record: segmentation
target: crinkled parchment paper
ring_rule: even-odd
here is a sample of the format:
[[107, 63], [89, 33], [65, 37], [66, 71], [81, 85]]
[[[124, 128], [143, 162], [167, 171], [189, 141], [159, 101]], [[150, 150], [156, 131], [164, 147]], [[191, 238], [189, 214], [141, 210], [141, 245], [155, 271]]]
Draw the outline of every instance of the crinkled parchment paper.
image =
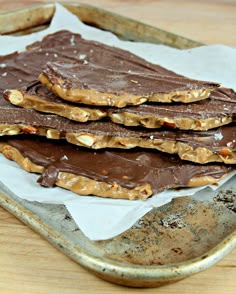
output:
[[[217, 186], [210, 186], [191, 189], [169, 190], [158, 194], [144, 201], [136, 201], [108, 199], [92, 196], [80, 196], [66, 190], [57, 187], [53, 188], [46, 188], [39, 186], [36, 182], [38, 175], [28, 173], [21, 169], [17, 164], [6, 159], [0, 154], [0, 179], [1, 185], [6, 187], [14, 194], [21, 198], [31, 201], [35, 201], [46, 203], [64, 204], [79, 227], [87, 237], [93, 240], [103, 240], [116, 236], [131, 227], [140, 218], [154, 207], [158, 207], [167, 203], [175, 197], [186, 196], [192, 195], [203, 188], [203, 195], [209, 193], [210, 189], [217, 190]], [[203, 46], [193, 49], [183, 50], [175, 49], [161, 45], [155, 45], [151, 44], [122, 41], [112, 34], [87, 26], [82, 23], [72, 14], [59, 4], [56, 4], [56, 11], [49, 28], [43, 31], [24, 36], [0, 36], [0, 54], [3, 55], [16, 51], [23, 51], [25, 46], [41, 39], [47, 34], [66, 29], [76, 33], [80, 33], [84, 38], [94, 40], [128, 50], [146, 59], [151, 62], [156, 63], [189, 77], [204, 80], [210, 80], [221, 83], [225, 86], [236, 89], [236, 49], [221, 45]]]

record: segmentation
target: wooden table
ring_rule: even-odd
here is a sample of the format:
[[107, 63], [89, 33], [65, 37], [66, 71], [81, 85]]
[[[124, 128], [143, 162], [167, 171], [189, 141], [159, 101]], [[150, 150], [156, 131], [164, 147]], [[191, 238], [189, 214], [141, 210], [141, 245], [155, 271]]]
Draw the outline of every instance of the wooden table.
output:
[[[92, 292], [101, 293], [123, 293], [127, 290], [131, 293], [143, 292], [147, 293], [193, 293], [226, 294], [235, 293], [236, 287], [236, 249], [220, 262], [210, 269], [174, 284], [164, 286], [158, 289], [129, 289], [106, 282], [97, 278], [72, 261], [6, 211], [0, 207], [0, 293], [58, 293], [88, 293]], [[236, 0], [194, 1], [186, 0], [144, 1], [131, 0], [127, 1], [117, 0], [113, 1], [103, 0], [96, 0], [89, 3], [150, 24], [187, 37], [206, 43], [221, 43], [236, 47]], [[30, 0], [14, 1], [0, 0], [0, 11], [5, 11], [28, 5], [48, 1], [34, 1]], [[86, 0], [81, 0], [80, 3], [86, 3]]]

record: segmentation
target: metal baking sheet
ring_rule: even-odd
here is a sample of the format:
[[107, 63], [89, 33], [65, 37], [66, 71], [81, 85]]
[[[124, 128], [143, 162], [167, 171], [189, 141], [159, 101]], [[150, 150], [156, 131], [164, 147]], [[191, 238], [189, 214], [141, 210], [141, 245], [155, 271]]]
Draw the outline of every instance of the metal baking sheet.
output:
[[[235, 193], [229, 184], [217, 192], [209, 192], [209, 199], [201, 198], [201, 192], [195, 197], [182, 197], [175, 200], [158, 209], [154, 209], [145, 216], [132, 228], [116, 237], [105, 241], [91, 241], [83, 235], [63, 205], [42, 204], [34, 202], [24, 201], [0, 185], [0, 205], [9, 211], [45, 238], [60, 250], [79, 264], [103, 279], [123, 285], [139, 287], [152, 287], [180, 280], [210, 267], [222, 258], [236, 246], [236, 232]], [[111, 31], [123, 39], [146, 41], [156, 43], [161, 43], [180, 48], [190, 48], [201, 44], [169, 33], [88, 5], [72, 4], [66, 3], [66, 7], [83, 21], [97, 27]], [[44, 28], [49, 23], [54, 11], [54, 4], [46, 4], [29, 7], [0, 15], [0, 34], [26, 33]]]

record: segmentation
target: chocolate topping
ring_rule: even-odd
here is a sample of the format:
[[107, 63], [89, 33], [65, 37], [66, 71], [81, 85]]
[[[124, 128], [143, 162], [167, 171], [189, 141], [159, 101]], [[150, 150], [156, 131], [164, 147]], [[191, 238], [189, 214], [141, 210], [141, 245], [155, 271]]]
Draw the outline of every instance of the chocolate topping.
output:
[[177, 76], [178, 75], [160, 66], [152, 64], [127, 51], [105, 45], [97, 42], [84, 40], [79, 34], [74, 34], [68, 31], [61, 31], [47, 36], [41, 41], [28, 46], [26, 51], [19, 53], [15, 53], [4, 56], [0, 56], [0, 94], [6, 89], [24, 88], [36, 80], [47, 62], [60, 60], [60, 62], [76, 62], [81, 63], [85, 61], [90, 62], [104, 66], [109, 66], [112, 68], [119, 70], [130, 70], [140, 72], [154, 73]]
[[[210, 87], [217, 87], [219, 84], [203, 82], [195, 82], [160, 66], [152, 64], [137, 56], [127, 51], [123, 50], [96, 42], [82, 39], [80, 35], [65, 31], [61, 31], [47, 36], [41, 42], [37, 42], [28, 47], [26, 51], [20, 53], [16, 53], [4, 56], [0, 56], [0, 94], [6, 89], [24, 89], [36, 80], [43, 69], [44, 65], [48, 62], [52, 62], [59, 61], [63, 63], [72, 63], [83, 64], [88, 62], [105, 68], [109, 68], [115, 71], [129, 72], [130, 74], [141, 73], [145, 75], [148, 74], [153, 74], [167, 76], [177, 80], [181, 80], [182, 86], [187, 86], [191, 91], [191, 87], [196, 88], [196, 86], [201, 84]], [[189, 81], [191, 85], [187, 85]]]
[[128, 51], [111, 46], [106, 45], [99, 42], [83, 39], [81, 35], [66, 31], [60, 31], [45, 37], [42, 42], [36, 42], [26, 48], [29, 50], [42, 52], [46, 52], [48, 57], [48, 61], [58, 61], [60, 56], [60, 62], [64, 60], [69, 60], [82, 63], [85, 62], [89, 62], [114, 69], [127, 71], [156, 73], [166, 75], [170, 75], [179, 76], [179, 75], [167, 69], [155, 64], [149, 62]]
[[88, 62], [83, 64], [77, 63], [66, 63], [66, 64], [55, 62], [51, 62], [47, 63], [47, 67], [43, 71], [44, 74], [52, 84], [57, 84], [61, 81], [64, 82], [60, 84], [62, 88], [73, 89], [86, 89], [93, 90], [105, 93], [111, 93], [117, 95], [127, 94], [141, 95], [145, 97], [150, 96], [156, 93], [165, 93], [198, 89], [203, 87], [212, 88], [219, 86], [218, 84], [194, 80], [179, 76], [167, 75], [156, 73], [152, 74], [143, 72], [141, 73], [132, 73], [131, 71], [117, 70], [111, 67], [109, 63], [109, 59], [106, 59], [108, 63], [104, 66], [96, 65]]
[[217, 164], [200, 165], [187, 163], [178, 159], [173, 156], [169, 156], [155, 151], [143, 151], [139, 150], [127, 151], [104, 151], [102, 150], [94, 152], [68, 144], [63, 141], [53, 141], [39, 137], [30, 139], [25, 137], [10, 139], [6, 137], [1, 139], [1, 143], [3, 142], [19, 150], [22, 155], [30, 159], [33, 163], [44, 167], [44, 171], [40, 179], [40, 183], [46, 186], [52, 186], [56, 182], [59, 172], [66, 172], [86, 177], [98, 181], [106, 182], [111, 184], [115, 183], [123, 187], [130, 189], [145, 183], [151, 184], [153, 194], [167, 188], [182, 187], [187, 186], [190, 180], [194, 178], [200, 178], [205, 176], [209, 176], [218, 179], [233, 170], [233, 167]]
[[66, 102], [63, 101], [46, 87], [41, 84], [41, 83], [37, 81], [37, 82], [28, 86], [25, 92], [26, 93], [30, 95], [34, 95], [39, 97], [44, 100], [49, 102], [62, 103], [67, 103], [70, 105], [75, 105], [74, 103]]

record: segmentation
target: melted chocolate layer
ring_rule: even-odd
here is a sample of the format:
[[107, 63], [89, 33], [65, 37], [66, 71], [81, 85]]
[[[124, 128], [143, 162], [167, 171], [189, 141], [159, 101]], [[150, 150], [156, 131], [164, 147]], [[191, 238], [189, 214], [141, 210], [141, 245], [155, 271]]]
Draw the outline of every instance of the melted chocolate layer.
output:
[[66, 60], [79, 61], [82, 63], [86, 61], [106, 67], [108, 64], [110, 69], [111, 68], [118, 70], [141, 72], [157, 73], [165, 75], [170, 75], [179, 76], [179, 75], [167, 69], [149, 62], [128, 51], [111, 46], [106, 45], [99, 42], [84, 39], [78, 34], [72, 33], [68, 31], [59, 31], [44, 38], [42, 42], [37, 42], [27, 47], [30, 50], [48, 53], [49, 61], [55, 61], [58, 59], [52, 58], [57, 54], [56, 58], [60, 56], [60, 61]]
[[128, 71], [129, 70], [140, 72], [153, 73], [168, 75], [178, 76], [178, 75], [162, 67], [150, 63], [127, 51], [105, 45], [97, 42], [84, 40], [79, 34], [74, 34], [68, 31], [62, 31], [46, 36], [42, 41], [29, 45], [26, 51], [19, 53], [15, 53], [4, 56], [0, 56], [0, 94], [6, 89], [24, 88], [36, 80], [42, 71], [45, 64], [50, 61], [71, 62], [81, 63], [85, 60], [103, 66], [108, 66], [115, 69]]
[[[25, 88], [30, 83], [35, 81], [46, 63], [50, 61], [51, 62], [59, 61], [63, 63], [70, 63], [76, 62], [77, 64], [90, 63], [98, 65], [101, 67], [109, 68], [115, 71], [120, 71], [133, 73], [154, 74], [168, 76], [179, 81], [190, 89], [196, 88], [196, 85], [220, 86], [215, 83], [199, 82], [186, 78], [160, 66], [152, 64], [137, 56], [127, 51], [113, 47], [105, 45], [101, 43], [82, 39], [80, 35], [72, 33], [68, 31], [61, 31], [47, 36], [41, 41], [28, 46], [27, 50], [20, 53], [16, 53], [4, 56], [0, 56], [0, 93], [5, 89]], [[165, 89], [165, 82], [167, 88], [169, 87], [167, 81], [163, 82], [163, 86]]]
[[127, 93], [136, 95], [149, 96], [156, 93], [165, 93], [198, 89], [203, 87], [212, 88], [219, 86], [218, 84], [194, 80], [179, 76], [167, 75], [156, 73], [152, 74], [143, 72], [141, 73], [133, 73], [129, 71], [117, 70], [109, 64], [109, 59], [107, 59], [107, 64], [104, 66], [97, 65], [87, 62], [83, 64], [75, 63], [63, 63], [53, 62], [47, 63], [47, 67], [43, 71], [44, 74], [52, 84], [57, 84], [59, 80], [63, 80], [62, 88], [71, 89], [86, 89], [93, 90], [105, 93], [111, 93], [117, 95], [121, 95]]
[[32, 139], [22, 137], [13, 139], [5, 137], [0, 142], [5, 142], [19, 150], [23, 156], [29, 158], [32, 162], [45, 168], [45, 170], [41, 177], [40, 182], [47, 186], [52, 186], [56, 181], [59, 172], [66, 172], [86, 177], [98, 181], [106, 182], [111, 184], [116, 183], [121, 186], [130, 189], [145, 183], [150, 183], [154, 194], [155, 193], [168, 188], [183, 187], [187, 185], [190, 179], [205, 176], [210, 176], [217, 179], [233, 170], [233, 167], [221, 164], [217, 164], [200, 165], [187, 163], [173, 156], [168, 156], [160, 152], [135, 150], [131, 151], [98, 151], [94, 152], [68, 144], [63, 141], [55, 141], [37, 137], [31, 137]]

